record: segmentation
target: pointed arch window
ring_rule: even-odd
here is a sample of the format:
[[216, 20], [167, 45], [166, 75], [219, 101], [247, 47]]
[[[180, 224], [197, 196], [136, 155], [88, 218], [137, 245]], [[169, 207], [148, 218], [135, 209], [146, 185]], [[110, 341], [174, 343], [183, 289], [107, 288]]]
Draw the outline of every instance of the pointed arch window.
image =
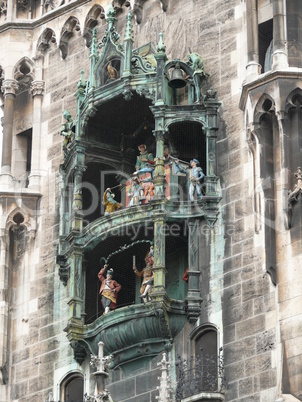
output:
[[82, 402], [84, 397], [84, 379], [82, 374], [77, 372], [75, 372], [66, 376], [64, 380], [62, 381], [61, 386], [60, 396], [60, 400], [66, 402]]

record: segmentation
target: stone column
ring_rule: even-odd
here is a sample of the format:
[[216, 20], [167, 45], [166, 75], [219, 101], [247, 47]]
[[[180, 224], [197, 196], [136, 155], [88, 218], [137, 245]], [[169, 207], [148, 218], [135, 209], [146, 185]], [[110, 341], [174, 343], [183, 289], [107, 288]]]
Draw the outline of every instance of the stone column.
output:
[[200, 226], [199, 221], [195, 220], [189, 222], [189, 237], [188, 242], [189, 246], [188, 255], [189, 264], [188, 279], [188, 292], [187, 296], [185, 300], [187, 312], [188, 317], [190, 322], [194, 323], [198, 318], [200, 314], [202, 298], [201, 298], [199, 282], [200, 273], [199, 266], [199, 232]]
[[164, 216], [161, 212], [157, 212], [154, 219], [154, 263], [153, 267], [154, 277], [154, 285], [152, 291], [152, 300], [157, 301], [162, 301], [166, 294], [165, 285], [165, 276], [166, 272], [165, 265], [165, 225]]
[[126, 17], [127, 21], [126, 31], [124, 40], [125, 52], [124, 66], [123, 77], [127, 77], [131, 76], [131, 66], [132, 50], [133, 42], [132, 21], [132, 16], [131, 12], [129, 12]]
[[290, 173], [289, 164], [289, 131], [287, 114], [283, 111], [278, 111], [277, 115], [279, 131], [280, 157], [280, 185], [282, 209], [285, 213], [284, 218], [284, 225], [287, 230], [291, 224], [288, 220], [288, 192], [290, 180], [289, 173]]
[[82, 259], [83, 261], [82, 251], [76, 248], [70, 258], [71, 262], [69, 283], [70, 289], [70, 299], [68, 303], [69, 305], [69, 318], [73, 323], [77, 322], [80, 327], [82, 324], [82, 309], [83, 301], [81, 297], [82, 295]]
[[8, 372], [7, 371], [7, 357], [8, 348], [7, 350], [8, 332], [8, 268], [6, 263], [7, 257], [7, 248], [8, 246], [6, 242], [8, 238], [8, 234], [3, 230], [3, 234], [0, 239], [0, 384], [6, 384]]
[[12, 178], [11, 174], [12, 154], [13, 125], [14, 107], [16, 92], [18, 88], [18, 84], [16, 80], [12, 79], [7, 79], [3, 82], [2, 86], [4, 94], [4, 115], [2, 120], [3, 132], [2, 164], [1, 173], [1, 184], [6, 187], [7, 190], [10, 187]]
[[215, 122], [216, 120], [216, 115], [207, 116], [208, 122], [207, 121], [206, 137], [206, 148], [207, 162], [205, 184], [206, 182], [206, 195], [210, 196], [211, 195], [217, 195], [217, 191], [216, 186], [217, 188], [216, 164], [217, 164], [216, 159], [216, 144], [217, 130]]
[[283, 69], [288, 67], [288, 63], [286, 43], [287, 38], [286, 29], [286, 24], [284, 4], [284, 0], [272, 0], [273, 6], [273, 67], [272, 65], [273, 70], [279, 69]]
[[41, 168], [40, 164], [41, 154], [41, 139], [42, 107], [42, 103], [45, 85], [44, 81], [33, 81], [31, 87], [32, 94], [33, 98], [33, 117], [32, 140], [31, 163], [31, 171], [29, 177], [29, 183], [28, 187], [36, 191], [40, 191], [41, 183]]
[[164, 142], [165, 132], [162, 130], [154, 130], [153, 133], [156, 139], [156, 150], [155, 167], [154, 178], [153, 182], [155, 187], [155, 198], [159, 199], [165, 197], [165, 177], [164, 154]]
[[157, 52], [154, 57], [155, 57], [157, 64], [157, 98], [155, 103], [156, 107], [158, 105], [164, 105], [165, 97], [165, 80], [164, 73], [165, 63], [167, 59], [166, 52], [165, 54], [166, 48], [166, 46], [164, 45], [162, 32], [159, 35], [159, 41], [156, 48]]
[[247, 27], [247, 43], [248, 59], [248, 63], [246, 67], [247, 71], [247, 81], [254, 79], [260, 74], [261, 68], [259, 61], [259, 54], [258, 47], [259, 49], [258, 38], [258, 27], [257, 4], [257, 0], [248, 0], [246, 3], [246, 11], [247, 17], [246, 15]]
[[[10, 22], [16, 19], [16, 2], [13, 1], [15, 0], [7, 0], [7, 11], [6, 22]], [[15, 3], [15, 8], [14, 6]]]
[[76, 166], [75, 168], [74, 181], [74, 197], [73, 201], [72, 222], [72, 230], [81, 231], [82, 231], [83, 220], [82, 213], [82, 181], [83, 173], [85, 170], [85, 168], [81, 166]]

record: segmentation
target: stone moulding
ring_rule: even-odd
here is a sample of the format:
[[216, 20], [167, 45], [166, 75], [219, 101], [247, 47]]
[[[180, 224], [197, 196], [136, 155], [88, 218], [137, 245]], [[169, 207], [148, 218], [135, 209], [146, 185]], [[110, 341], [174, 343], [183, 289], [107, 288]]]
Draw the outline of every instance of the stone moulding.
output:
[[224, 401], [226, 399], [225, 398], [224, 394], [220, 393], [210, 392], [203, 392], [189, 397], [187, 398], [182, 399], [182, 402], [207, 402], [211, 401], [216, 402]]

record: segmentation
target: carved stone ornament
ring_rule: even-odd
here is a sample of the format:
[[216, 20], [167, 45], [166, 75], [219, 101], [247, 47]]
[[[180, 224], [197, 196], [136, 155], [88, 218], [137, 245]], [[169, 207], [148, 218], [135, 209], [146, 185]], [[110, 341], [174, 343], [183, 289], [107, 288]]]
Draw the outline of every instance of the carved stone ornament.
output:
[[129, 88], [125, 88], [123, 91], [123, 96], [126, 101], [130, 101], [133, 95], [130, 89]]
[[152, 101], [154, 105], [156, 94], [156, 93], [155, 89], [150, 90], [145, 88], [145, 87], [140, 86], [142, 87], [136, 87], [136, 91], [140, 96], [144, 96], [147, 99], [153, 100]]
[[28, 9], [29, 5], [29, 1], [27, 0], [17, 0], [17, 8], [20, 10], [26, 11], [24, 10]]
[[301, 196], [302, 192], [302, 172], [301, 167], [297, 167], [297, 172], [293, 175], [297, 178], [297, 183], [292, 191], [289, 191], [288, 198], [287, 222], [287, 224], [286, 225], [288, 229], [291, 228], [292, 224], [292, 210], [295, 203], [299, 201], [299, 196]]
[[57, 8], [65, 2], [62, 0], [46, 0], [45, 2], [45, 6], [49, 6], [51, 10], [52, 9], [56, 9]]
[[5, 94], [3, 95], [11, 94], [15, 95], [19, 87], [17, 81], [13, 79], [7, 79], [3, 81], [2, 86], [2, 92]]
[[0, 18], [1, 16], [2, 15], [6, 15], [7, 13], [7, 0], [4, 0], [0, 1]]
[[31, 85], [31, 89], [32, 95], [33, 97], [38, 96], [43, 96], [45, 88], [45, 82], [43, 81], [33, 81]]
[[85, 358], [87, 354], [87, 350], [83, 343], [76, 341], [72, 341], [71, 344], [72, 349], [73, 347], [74, 353], [74, 357], [77, 362], [81, 365]]

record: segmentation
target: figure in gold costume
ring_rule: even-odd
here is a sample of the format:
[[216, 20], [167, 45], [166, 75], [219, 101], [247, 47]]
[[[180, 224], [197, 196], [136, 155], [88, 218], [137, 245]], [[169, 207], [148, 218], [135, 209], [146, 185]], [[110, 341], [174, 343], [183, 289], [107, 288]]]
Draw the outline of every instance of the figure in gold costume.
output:
[[122, 208], [122, 204], [117, 202], [118, 201], [114, 200], [115, 195], [112, 193], [110, 188], [107, 188], [104, 193], [103, 198], [103, 204], [105, 207], [105, 215], [108, 215], [113, 212], [117, 210]]
[[154, 248], [152, 245], [145, 259], [146, 267], [142, 269], [144, 270], [138, 271], [136, 267], [137, 266], [133, 266], [134, 273], [139, 277], [143, 277], [142, 283], [140, 289], [141, 298], [143, 299], [144, 303], [145, 303], [151, 300], [150, 295], [154, 281], [154, 274], [152, 269], [154, 261]]

